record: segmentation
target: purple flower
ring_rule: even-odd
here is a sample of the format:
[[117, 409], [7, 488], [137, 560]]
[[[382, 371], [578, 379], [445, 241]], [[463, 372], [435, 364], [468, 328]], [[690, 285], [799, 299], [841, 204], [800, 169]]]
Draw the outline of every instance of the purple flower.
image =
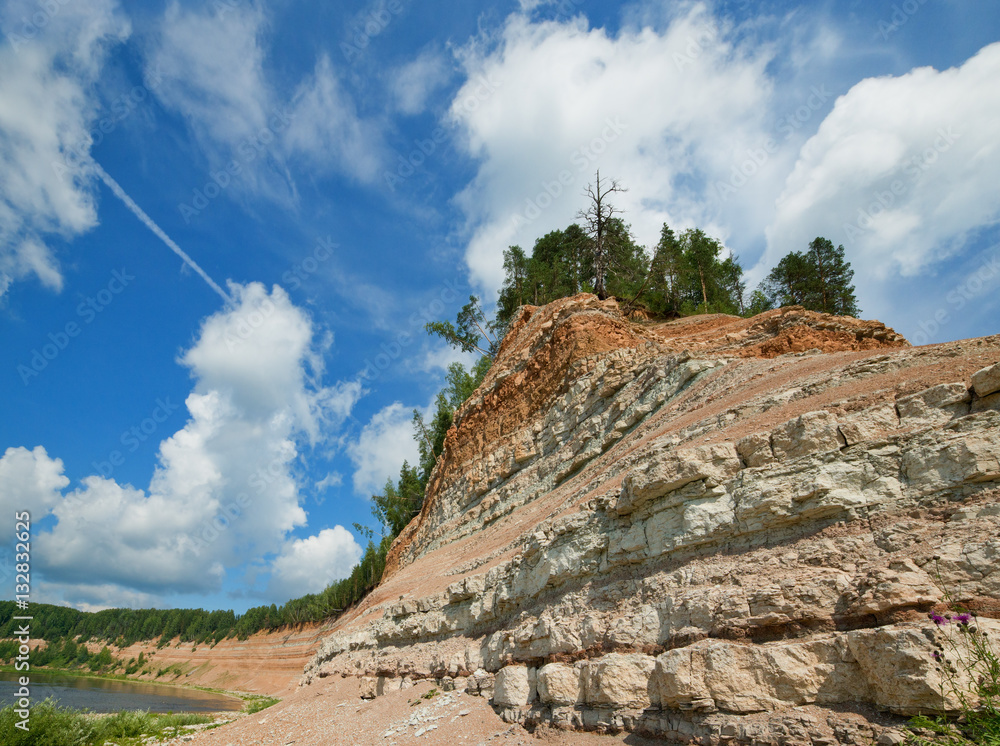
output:
[[936, 624], [940, 626], [944, 626], [947, 622], [943, 616], [932, 613], [930, 615], [931, 620]]
[[963, 613], [955, 616], [954, 621], [961, 625], [965, 625], [969, 623], [971, 619], [971, 615], [967, 613]]

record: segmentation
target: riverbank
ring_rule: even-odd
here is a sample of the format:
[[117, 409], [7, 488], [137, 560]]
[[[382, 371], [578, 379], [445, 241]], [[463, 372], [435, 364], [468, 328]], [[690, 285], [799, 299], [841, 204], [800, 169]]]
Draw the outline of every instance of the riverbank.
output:
[[105, 715], [95, 715], [57, 706], [49, 699], [34, 705], [26, 721], [13, 707], [0, 709], [0, 740], [7, 746], [61, 746], [66, 743], [75, 746], [102, 746], [107, 743], [114, 743], [118, 746], [138, 746], [155, 741], [168, 744], [188, 742], [194, 732], [216, 727], [233, 719], [221, 719], [216, 715], [181, 713], [158, 714], [128, 711]]
[[[160, 646], [158, 640], [147, 641], [120, 648], [110, 645], [112, 657], [122, 662], [117, 673], [97, 673], [98, 677], [163, 684], [172, 684], [232, 694], [244, 693], [261, 696], [283, 697], [296, 688], [304, 667], [312, 657], [330, 626], [323, 624], [306, 624], [294, 628], [252, 635], [245, 640], [230, 638], [215, 644], [195, 644], [174, 638], [168, 645]], [[85, 668], [58, 669], [32, 666], [32, 670], [64, 671], [77, 676], [95, 675]], [[92, 654], [99, 652], [106, 643], [92, 641], [85, 644]], [[120, 672], [125, 668], [134, 668], [134, 673], [127, 675]], [[33, 641], [33, 647], [44, 646], [44, 641]], [[11, 665], [2, 665], [0, 670], [14, 670]]]
[[[189, 742], [196, 732], [211, 729], [251, 716], [281, 701], [268, 696], [173, 684], [157, 684], [129, 679], [120, 675], [103, 676], [77, 671], [51, 668], [34, 670], [31, 675], [32, 700], [27, 714], [12, 704], [0, 708], [0, 742], [8, 746], [59, 746], [64, 743], [76, 746], [102, 746], [108, 742], [121, 746], [138, 746], [155, 742], [171, 744]], [[12, 691], [4, 681], [0, 681], [0, 699], [10, 703]], [[9, 683], [24, 672], [0, 673]]]
[[[82, 670], [47, 666], [33, 668], [30, 676], [33, 683], [45, 686], [54, 683], [52, 679], [68, 678], [98, 681], [119, 682], [125, 686], [132, 685], [196, 692], [224, 697], [242, 702], [242, 707], [236, 710], [221, 707], [217, 712], [239, 712], [253, 714], [282, 700], [275, 697], [241, 691], [193, 685], [178, 682], [152, 681], [142, 678], [110, 673], [103, 674]], [[9, 665], [0, 665], [0, 681], [10, 676], [12, 680], [25, 674], [19, 672]]]

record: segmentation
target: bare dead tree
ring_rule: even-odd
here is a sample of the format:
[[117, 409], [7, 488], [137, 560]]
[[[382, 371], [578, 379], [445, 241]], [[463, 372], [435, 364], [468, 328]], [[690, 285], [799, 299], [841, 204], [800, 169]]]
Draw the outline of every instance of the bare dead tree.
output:
[[629, 191], [614, 180], [610, 180], [610, 186], [602, 187], [600, 173], [598, 168], [595, 184], [587, 186], [584, 194], [590, 201], [588, 208], [579, 212], [577, 216], [586, 223], [587, 232], [594, 241], [594, 260], [595, 292], [602, 301], [607, 297], [605, 281], [608, 270], [609, 260], [606, 242], [607, 225], [613, 216], [624, 212], [609, 203], [609, 196], [616, 193], [623, 193]]

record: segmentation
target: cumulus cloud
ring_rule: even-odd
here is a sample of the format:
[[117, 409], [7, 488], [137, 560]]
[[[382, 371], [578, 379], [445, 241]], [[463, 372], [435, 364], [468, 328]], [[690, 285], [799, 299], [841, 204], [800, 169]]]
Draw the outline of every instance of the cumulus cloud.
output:
[[[230, 283], [233, 305], [205, 319], [196, 343], [179, 358], [196, 381], [186, 403], [189, 418], [183, 428], [160, 443], [157, 468], [146, 490], [92, 475], [82, 480], [81, 485], [51, 507], [57, 523], [36, 535], [37, 558], [47, 580], [55, 584], [112, 585], [146, 594], [218, 591], [227, 568], [287, 550], [286, 536], [307, 521], [300, 503], [299, 484], [303, 445], [340, 425], [361, 390], [353, 386], [321, 387], [322, 370], [314, 327], [306, 314], [293, 305], [279, 286], [269, 291], [256, 282], [245, 286]], [[44, 451], [36, 457], [51, 486], [54, 466], [44, 461]], [[9, 462], [18, 465], [17, 474], [29, 473], [22, 452]]]
[[133, 591], [111, 583], [97, 584], [88, 583], [66, 584], [44, 583], [33, 594], [38, 602], [59, 605], [69, 605], [85, 612], [96, 612], [111, 608], [123, 608], [140, 609], [163, 608], [164, 604], [163, 598], [157, 595]]
[[917, 68], [902, 76], [864, 79], [839, 99], [814, 136], [806, 143], [778, 201], [775, 219], [767, 230], [768, 248], [763, 260], [773, 265], [787, 251], [801, 248], [819, 234], [845, 245], [857, 272], [859, 287], [869, 287], [893, 277], [912, 277], [942, 259], [961, 251], [971, 233], [996, 223], [1000, 217], [1000, 198], [995, 187], [995, 175], [1000, 168], [1000, 150], [993, 125], [1000, 117], [1000, 89], [994, 84], [1000, 74], [1000, 45], [989, 45], [959, 67], [941, 71], [928, 67]]
[[296, 598], [308, 593], [318, 593], [334, 581], [349, 575], [352, 568], [360, 559], [362, 550], [351, 533], [340, 525], [330, 529], [324, 529], [318, 535], [303, 539], [295, 539], [286, 543], [281, 553], [273, 562], [270, 583], [271, 596], [279, 599]]
[[30, 451], [23, 447], [9, 447], [0, 459], [0, 509], [5, 519], [16, 511], [30, 511], [35, 521], [45, 518], [61, 496], [61, 491], [70, 483], [63, 473], [64, 469], [63, 460], [50, 458], [44, 447], [38, 446]]
[[376, 413], [363, 429], [357, 441], [348, 445], [347, 452], [355, 467], [353, 485], [355, 492], [366, 497], [381, 492], [388, 478], [397, 478], [402, 461], [407, 460], [411, 466], [418, 462], [419, 452], [413, 436], [412, 416], [414, 411], [399, 402], [395, 402]]
[[480, 163], [476, 177], [457, 199], [469, 219], [471, 239], [465, 256], [474, 280], [489, 291], [498, 287], [502, 279], [502, 250], [515, 242], [530, 248], [535, 237], [570, 223], [583, 205], [582, 191], [598, 169], [631, 189], [618, 202], [642, 243], [654, 244], [664, 221], [678, 228], [697, 225], [726, 238], [716, 221], [711, 194], [715, 180], [728, 177], [733, 163], [765, 140], [765, 121], [773, 88], [765, 69], [774, 51], [770, 46], [731, 41], [725, 27], [700, 3], [657, 26], [625, 27], [616, 35], [589, 27], [583, 16], [561, 21], [535, 21], [520, 13], [510, 16], [497, 43], [477, 41], [461, 51], [467, 82], [456, 95], [450, 111], [468, 153]]
[[[5, 537], [13, 537], [15, 533], [15, 514], [29, 513], [29, 523], [33, 525], [46, 518], [62, 496], [62, 490], [69, 485], [69, 479], [64, 476], [64, 466], [62, 460], [50, 458], [44, 447], [39, 446], [31, 450], [21, 447], [9, 447], [0, 459], [0, 529]], [[0, 549], [0, 592], [8, 599], [13, 593], [14, 543], [6, 540]]]
[[[8, 42], [0, 46], [0, 301], [13, 282], [34, 277], [51, 290], [60, 291], [64, 283], [59, 262], [51, 247], [53, 238], [68, 239], [94, 228], [98, 223], [92, 182], [80, 166], [88, 160], [93, 139], [91, 131], [98, 104], [90, 95], [109, 48], [125, 39], [130, 31], [128, 23], [121, 18], [115, 0], [97, 0], [87, 3], [59, 4], [54, 14], [27, 0], [14, 0], [0, 9], [0, 29]], [[46, 20], [40, 27], [30, 20], [40, 17]]]

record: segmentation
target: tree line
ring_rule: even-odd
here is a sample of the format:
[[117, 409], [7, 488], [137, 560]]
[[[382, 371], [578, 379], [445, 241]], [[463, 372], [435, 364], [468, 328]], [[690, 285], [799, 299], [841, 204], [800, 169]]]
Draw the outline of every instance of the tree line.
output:
[[[749, 316], [781, 306], [798, 305], [818, 312], [855, 316], [859, 315], [851, 268], [842, 245], [835, 247], [827, 238], [817, 237], [805, 251], [790, 251], [749, 296], [739, 257], [726, 249], [719, 240], [694, 227], [678, 234], [664, 223], [657, 245], [650, 251], [636, 243], [629, 226], [609, 199], [624, 190], [617, 182], [602, 182], [599, 171], [594, 184], [587, 189], [588, 208], [577, 214], [583, 224], [575, 223], [536, 239], [530, 254], [519, 246], [510, 246], [503, 254], [504, 281], [499, 291], [494, 333], [500, 337], [522, 304], [540, 305], [581, 292], [591, 292], [603, 299], [614, 296], [627, 312], [641, 308], [655, 316], [667, 318], [702, 313], [722, 313]], [[479, 331], [463, 321], [461, 316], [450, 329], [441, 325], [434, 331], [466, 349], [473, 347], [466, 342]]]

